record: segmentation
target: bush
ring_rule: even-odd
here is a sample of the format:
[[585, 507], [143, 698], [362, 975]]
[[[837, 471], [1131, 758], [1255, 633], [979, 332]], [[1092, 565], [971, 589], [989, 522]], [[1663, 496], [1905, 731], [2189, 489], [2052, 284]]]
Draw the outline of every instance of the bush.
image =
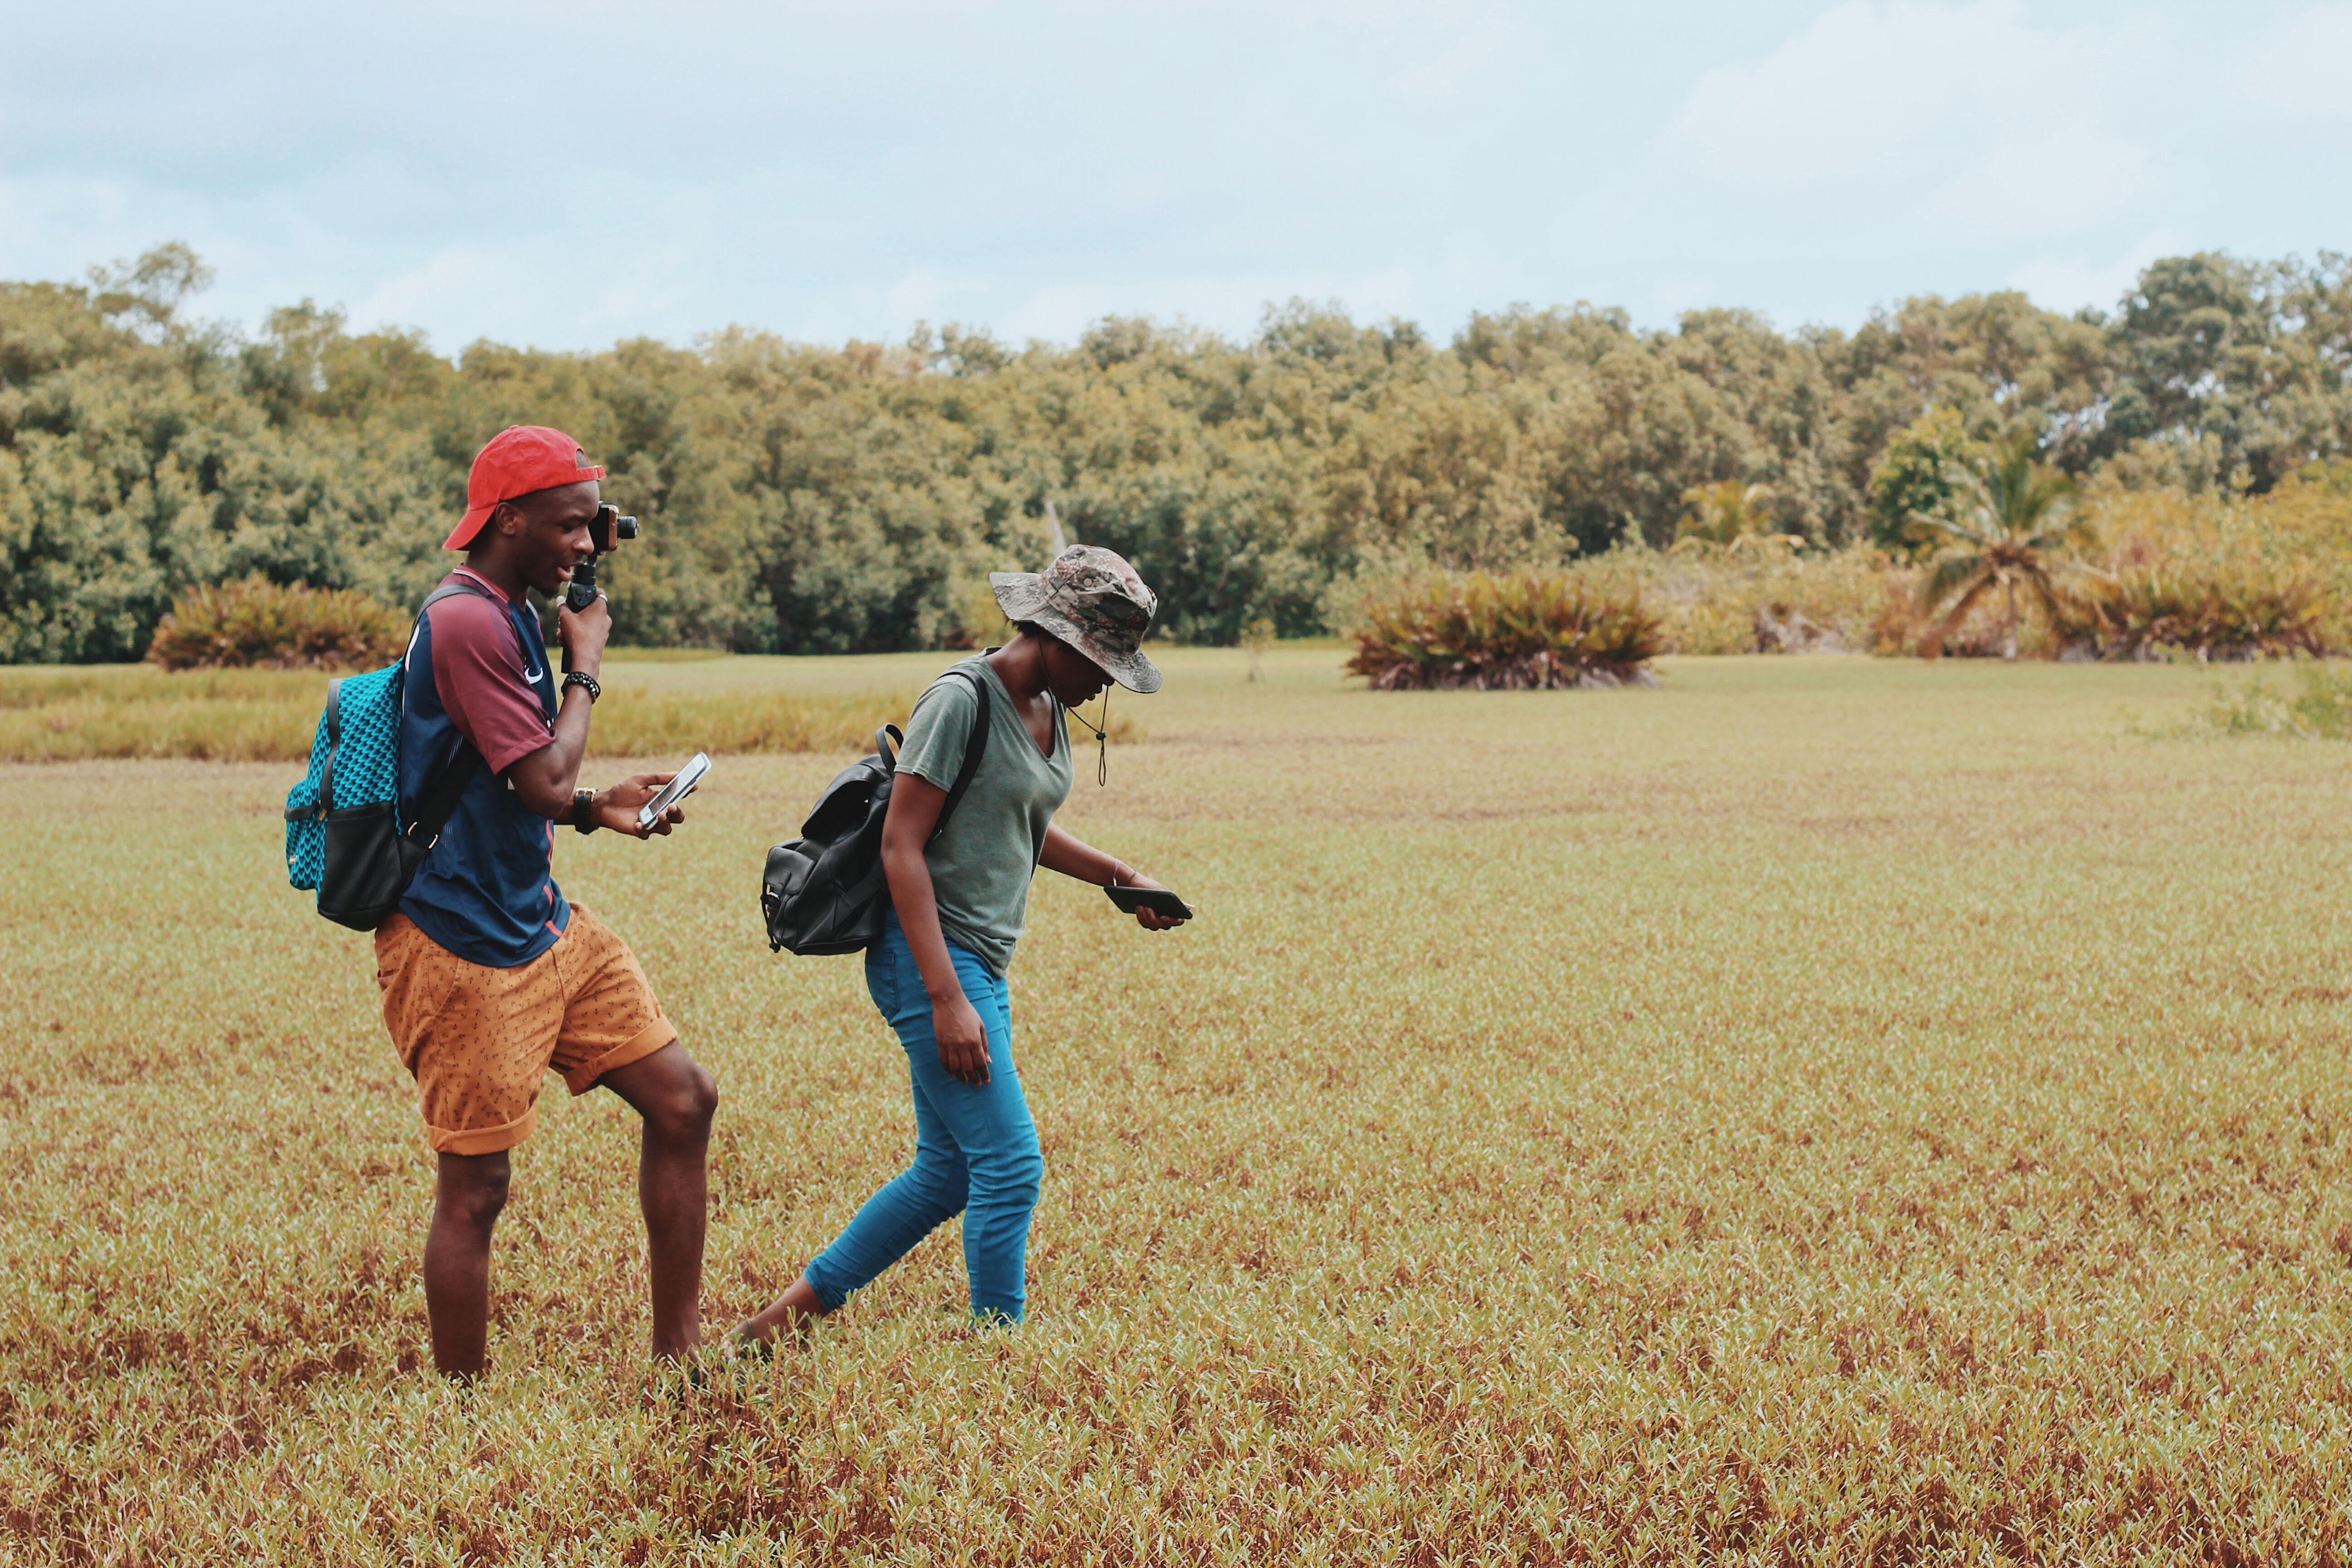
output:
[[2168, 647], [2184, 649], [2200, 658], [2228, 660], [2328, 653], [2326, 597], [2320, 584], [2307, 572], [2263, 563], [2221, 562], [2179, 573], [2147, 566], [2084, 576], [2060, 605], [2055, 630], [2068, 647], [2105, 659], [2147, 659]]
[[2192, 715], [2183, 733], [2225, 735], [2264, 734], [2342, 741], [2352, 738], [2352, 672], [2307, 664], [2298, 671], [2298, 690], [2292, 695], [2274, 693], [2259, 676], [2234, 691], [2218, 687]]
[[183, 595], [158, 625], [147, 654], [147, 661], [167, 670], [227, 668], [341, 670], [380, 668], [401, 657], [410, 628], [409, 617], [361, 591], [279, 586], [256, 576], [238, 583], [194, 589]]
[[1349, 672], [1366, 676], [1378, 689], [1521, 689], [1649, 684], [1655, 679], [1646, 666], [1662, 647], [1659, 623], [1643, 609], [1637, 594], [1609, 595], [1561, 573], [1524, 571], [1506, 575], [1473, 574], [1410, 581], [1362, 605]]
[[1571, 564], [1568, 574], [1605, 595], [1635, 595], [1660, 623], [1660, 651], [1672, 654], [1828, 653], [1916, 654], [1927, 625], [1912, 589], [1915, 571], [1864, 545], [1824, 552], [1801, 551], [1786, 536], [1748, 536], [1724, 547], [1692, 538], [1664, 552], [1633, 545]]
[[2062, 598], [2053, 632], [2056, 641], [2077, 656], [2143, 660], [2177, 648], [2205, 661], [2326, 654], [2346, 645], [2344, 526], [2352, 509], [2323, 482], [2291, 481], [2271, 497], [2245, 501], [2171, 492], [2107, 493], [2095, 510], [2100, 542]]

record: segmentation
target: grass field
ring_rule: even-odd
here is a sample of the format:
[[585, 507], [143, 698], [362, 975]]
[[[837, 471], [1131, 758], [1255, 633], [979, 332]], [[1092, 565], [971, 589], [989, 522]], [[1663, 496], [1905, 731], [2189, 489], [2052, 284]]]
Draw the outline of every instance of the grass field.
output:
[[[0, 1556], [28, 1563], [2342, 1562], [2352, 1553], [2352, 1089], [2346, 1078], [2352, 752], [2325, 742], [2150, 738], [2204, 689], [2189, 670], [1829, 660], [1673, 660], [1654, 692], [1381, 695], [1342, 683], [1336, 651], [1277, 651], [1251, 685], [1240, 652], [1179, 651], [1101, 790], [1087, 770], [1063, 820], [1201, 901], [1194, 928], [1147, 938], [1090, 890], [1043, 877], [1014, 978], [1017, 1050], [1048, 1153], [1025, 1327], [966, 1331], [959, 1248], [944, 1234], [774, 1365], [683, 1395], [648, 1367], [632, 1120], [613, 1096], [548, 1097], [499, 1233], [490, 1381], [462, 1394], [429, 1375], [417, 1267], [432, 1167], [376, 1008], [367, 941], [318, 921], [277, 872], [286, 765], [99, 761], [0, 767], [0, 1117], [6, 1268], [0, 1306]], [[629, 939], [720, 1089], [707, 1305], [719, 1326], [767, 1300], [899, 1163], [912, 1136], [903, 1068], [847, 961], [771, 957], [755, 917], [756, 869], [841, 756], [728, 759], [673, 841], [563, 840], [559, 876]], [[649, 665], [645, 683], [842, 697], [905, 690], [944, 658]]]
[[[590, 754], [604, 757], [683, 756], [699, 749], [720, 754], [834, 753], [867, 748], [879, 722], [903, 720], [942, 657], [929, 654], [838, 660], [730, 658], [696, 650], [627, 649], [606, 663]], [[198, 670], [167, 673], [145, 665], [87, 667], [0, 667], [0, 763], [100, 760], [303, 761], [310, 755], [331, 677], [316, 671]], [[1131, 704], [1114, 714], [1113, 739], [1141, 738]]]

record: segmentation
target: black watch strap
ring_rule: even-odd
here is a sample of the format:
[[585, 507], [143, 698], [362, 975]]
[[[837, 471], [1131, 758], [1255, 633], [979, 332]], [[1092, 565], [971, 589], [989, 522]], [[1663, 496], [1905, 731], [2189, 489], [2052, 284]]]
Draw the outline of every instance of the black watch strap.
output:
[[601, 696], [601, 685], [594, 678], [582, 671], [572, 671], [566, 674], [562, 684], [566, 688], [576, 685], [587, 689], [593, 707]]
[[575, 791], [572, 801], [572, 820], [576, 831], [583, 835], [596, 831], [597, 825], [593, 816], [594, 792], [583, 789]]

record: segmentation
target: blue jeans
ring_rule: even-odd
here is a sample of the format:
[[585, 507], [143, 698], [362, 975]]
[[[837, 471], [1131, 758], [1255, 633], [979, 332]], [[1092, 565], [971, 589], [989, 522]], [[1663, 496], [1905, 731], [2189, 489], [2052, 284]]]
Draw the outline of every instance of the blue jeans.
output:
[[866, 973], [869, 993], [908, 1055], [918, 1137], [912, 1163], [864, 1205], [845, 1230], [804, 1271], [825, 1310], [835, 1310], [944, 1222], [961, 1213], [971, 1310], [975, 1316], [1018, 1321], [1024, 1312], [1026, 1239], [1044, 1168], [1038, 1141], [1012, 1057], [1009, 987], [970, 952], [950, 942], [948, 949], [965, 995], [981, 1018], [989, 1048], [991, 1078], [985, 1086], [971, 1087], [949, 1075], [940, 1063], [929, 994], [894, 912], [880, 943], [868, 950]]

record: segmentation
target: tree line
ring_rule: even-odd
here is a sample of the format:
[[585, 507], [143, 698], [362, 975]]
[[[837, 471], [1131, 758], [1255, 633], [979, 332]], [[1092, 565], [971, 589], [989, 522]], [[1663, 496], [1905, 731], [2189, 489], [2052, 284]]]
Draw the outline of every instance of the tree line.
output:
[[1682, 531], [1771, 531], [1828, 549], [1867, 542], [1910, 549], [1958, 451], [2020, 441], [2055, 469], [2137, 488], [2262, 495], [2307, 464], [2352, 451], [2352, 261], [2186, 256], [2152, 262], [2113, 311], [2049, 312], [2014, 291], [1905, 300], [1858, 328], [1782, 331], [1749, 310], [1696, 310], [1660, 331], [1590, 304], [1480, 313], [1443, 344], [1402, 320], [1369, 325], [1306, 301], [1271, 309], [1247, 342], [1134, 317], [1101, 321], [1073, 343], [1007, 344], [979, 329], [919, 327], [900, 344], [804, 345], [739, 326], [681, 347], [644, 338], [583, 353], [476, 343], [446, 359], [415, 331], [350, 331], [341, 313], [307, 301], [274, 311], [255, 336], [192, 314], [206, 269], [185, 246], [169, 245], [75, 282], [0, 282], [0, 662], [136, 659], [180, 591], [253, 576], [415, 603], [447, 565], [438, 542], [461, 509], [471, 455], [507, 424], [554, 424], [610, 468], [606, 496], [645, 520], [645, 536], [613, 557], [608, 575], [622, 641], [803, 653], [952, 646], [986, 628], [985, 574], [1041, 564], [1052, 529], [1127, 553], [1163, 595], [1163, 626], [1177, 639], [1227, 644], [1261, 617], [1290, 636], [1330, 626], [1351, 583], [1416, 565], [1497, 570], [1669, 543]]

